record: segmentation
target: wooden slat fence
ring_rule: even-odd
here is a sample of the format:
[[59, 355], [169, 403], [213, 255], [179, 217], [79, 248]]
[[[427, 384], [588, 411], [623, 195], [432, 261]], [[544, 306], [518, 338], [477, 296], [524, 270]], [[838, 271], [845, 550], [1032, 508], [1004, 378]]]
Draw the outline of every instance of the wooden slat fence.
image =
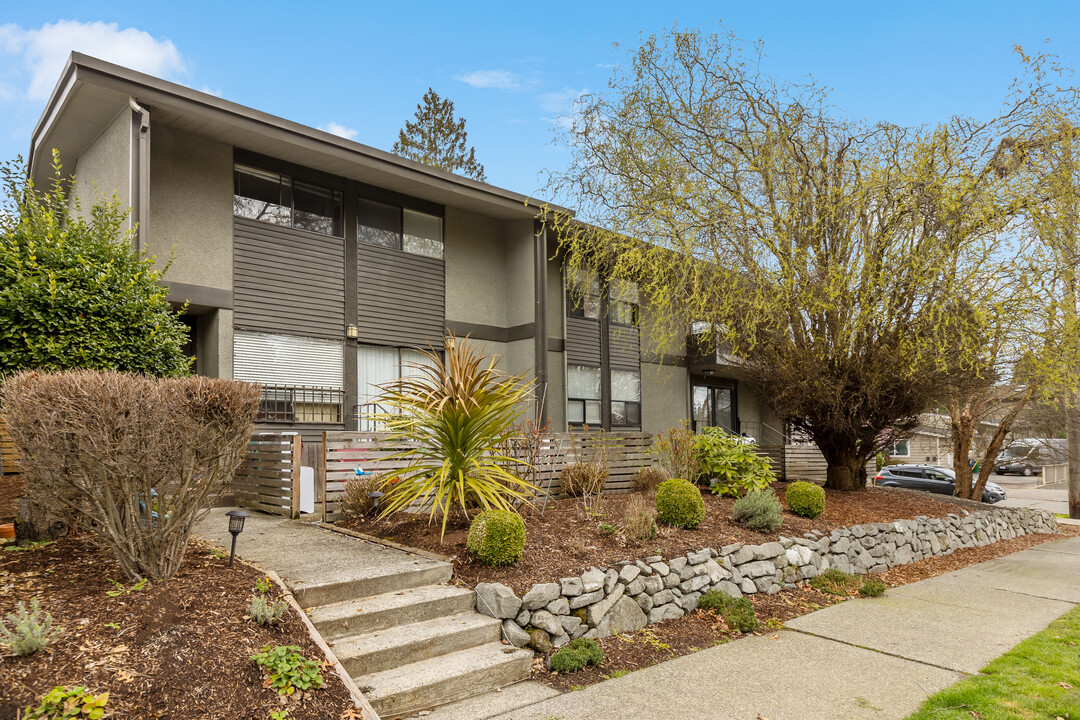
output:
[[299, 486], [302, 445], [300, 435], [264, 433], [253, 436], [244, 461], [234, 476], [233, 491], [237, 505], [292, 518], [299, 518]]
[[[778, 479], [789, 481], [806, 480], [817, 482], [825, 482], [827, 474], [827, 462], [816, 445], [790, 445], [760, 445], [757, 449], [758, 454], [769, 458], [774, 472]], [[873, 479], [876, 469], [874, 459], [867, 463], [866, 469], [869, 477]]]
[[12, 519], [17, 515], [19, 498], [25, 494], [26, 490], [25, 482], [22, 477], [18, 452], [2, 418], [0, 418], [0, 520]]
[[[624, 493], [630, 491], [630, 481], [636, 469], [654, 464], [650, 453], [652, 436], [647, 433], [626, 432], [622, 433], [561, 433], [545, 435], [537, 445], [535, 452], [529, 452], [530, 443], [515, 443], [516, 447], [508, 448], [505, 454], [529, 462], [534, 468], [525, 478], [554, 498], [562, 494], [558, 476], [567, 465], [580, 461], [604, 461], [610, 471], [605, 493]], [[407, 449], [409, 445], [390, 441], [388, 433], [370, 432], [328, 432], [324, 434], [323, 502], [323, 521], [332, 522], [341, 518], [346, 481], [356, 476], [356, 467], [366, 472], [381, 474], [408, 466], [407, 459], [389, 459]]]

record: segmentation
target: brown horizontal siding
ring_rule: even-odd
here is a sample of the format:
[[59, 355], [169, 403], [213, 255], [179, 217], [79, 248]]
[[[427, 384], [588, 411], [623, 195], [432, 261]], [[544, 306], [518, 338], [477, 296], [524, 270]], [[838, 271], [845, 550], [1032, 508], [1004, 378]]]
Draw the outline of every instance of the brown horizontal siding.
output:
[[599, 365], [601, 360], [600, 333], [600, 323], [596, 320], [574, 317], [566, 317], [566, 340], [565, 344], [566, 362], [572, 364]]
[[359, 337], [362, 342], [399, 346], [432, 344], [440, 347], [445, 327], [445, 273], [443, 260], [415, 255], [401, 251], [363, 244], [357, 246], [357, 281]]
[[611, 368], [638, 369], [640, 362], [640, 346], [639, 331], [637, 327], [619, 326], [612, 326], [609, 331], [609, 360]]

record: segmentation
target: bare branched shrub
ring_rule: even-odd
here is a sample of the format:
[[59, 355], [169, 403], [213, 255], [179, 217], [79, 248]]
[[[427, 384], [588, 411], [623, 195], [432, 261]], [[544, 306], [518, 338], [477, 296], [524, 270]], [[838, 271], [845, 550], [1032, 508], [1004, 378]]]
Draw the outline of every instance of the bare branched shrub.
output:
[[560, 474], [561, 489], [571, 497], [591, 497], [599, 494], [605, 486], [609, 476], [607, 466], [600, 466], [589, 463], [575, 463], [564, 468]]
[[228, 486], [248, 446], [259, 401], [259, 387], [247, 383], [199, 377], [155, 378], [111, 372], [77, 371], [54, 373], [26, 371], [5, 379], [1, 394], [4, 417], [22, 458], [22, 470], [31, 495], [43, 505], [89, 521], [92, 528], [113, 551], [130, 580], [169, 578], [179, 569], [193, 524], [205, 513]]
[[664, 470], [657, 467], [643, 467], [636, 471], [631, 479], [631, 488], [634, 492], [641, 493], [650, 493], [655, 492], [659, 485], [671, 477]]
[[642, 495], [633, 495], [627, 504], [626, 514], [622, 524], [622, 532], [630, 545], [640, 545], [655, 538], [657, 534], [656, 513], [652, 505]]
[[371, 493], [380, 490], [383, 484], [376, 474], [366, 474], [361, 476], [351, 477], [346, 481], [344, 487], [343, 508], [345, 514], [358, 517], [366, 515], [374, 509], [374, 500], [370, 497]]

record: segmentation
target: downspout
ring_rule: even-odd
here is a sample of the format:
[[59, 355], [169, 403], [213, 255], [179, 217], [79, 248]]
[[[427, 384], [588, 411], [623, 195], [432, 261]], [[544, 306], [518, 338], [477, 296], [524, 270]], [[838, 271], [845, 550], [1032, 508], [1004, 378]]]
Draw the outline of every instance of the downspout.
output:
[[132, 118], [132, 137], [130, 155], [129, 184], [129, 197], [131, 204], [131, 218], [136, 225], [134, 248], [140, 252], [147, 247], [149, 240], [150, 181], [150, 113], [133, 98], [129, 96], [129, 105], [134, 114]]
[[536, 419], [539, 427], [545, 427], [549, 416], [547, 405], [551, 398], [547, 398], [548, 384], [547, 340], [548, 336], [547, 313], [547, 226], [541, 221], [535, 221], [534, 228], [534, 362], [536, 384], [537, 406]]

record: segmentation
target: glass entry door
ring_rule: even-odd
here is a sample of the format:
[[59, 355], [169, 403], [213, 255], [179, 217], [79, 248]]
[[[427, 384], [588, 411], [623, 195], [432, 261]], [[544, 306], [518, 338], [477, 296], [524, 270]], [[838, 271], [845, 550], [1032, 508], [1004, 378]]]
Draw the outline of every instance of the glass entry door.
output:
[[692, 430], [696, 432], [705, 427], [723, 427], [728, 433], [737, 434], [737, 420], [735, 387], [729, 386], [694, 384], [692, 388], [693, 411]]

